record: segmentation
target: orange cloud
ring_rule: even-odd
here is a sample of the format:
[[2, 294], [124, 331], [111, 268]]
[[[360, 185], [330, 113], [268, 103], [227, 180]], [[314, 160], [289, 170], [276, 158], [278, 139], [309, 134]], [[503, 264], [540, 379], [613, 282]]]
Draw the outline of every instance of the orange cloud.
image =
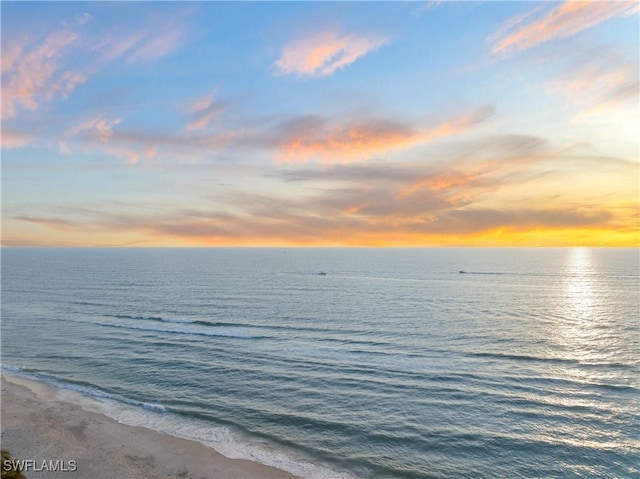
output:
[[308, 117], [291, 122], [278, 145], [278, 161], [290, 163], [302, 163], [317, 159], [324, 163], [348, 163], [355, 160], [367, 159], [377, 154], [382, 154], [393, 150], [402, 149], [429, 142], [439, 138], [451, 136], [465, 131], [493, 114], [493, 107], [485, 106], [474, 113], [450, 120], [429, 128], [416, 129], [407, 125], [386, 120], [378, 120], [358, 121], [345, 124], [329, 124], [324, 120], [314, 117]]
[[387, 122], [361, 122], [344, 125], [310, 125], [306, 128], [297, 130], [294, 135], [284, 140], [279, 146], [279, 153], [278, 160], [282, 162], [306, 162], [313, 159], [319, 159], [325, 163], [341, 162], [346, 163], [355, 159], [362, 159], [391, 150], [408, 147], [422, 141], [422, 134], [403, 125]]
[[195, 216], [178, 211], [162, 216], [135, 215], [125, 216], [110, 216], [104, 214], [98, 217], [72, 220], [53, 216], [49, 217], [14, 216], [7, 221], [9, 227], [3, 228], [3, 244], [22, 245], [29, 244], [29, 240], [21, 240], [20, 230], [30, 225], [41, 228], [37, 245], [78, 245], [130, 243], [138, 242], [147, 246], [177, 245], [254, 246], [386, 246], [473, 245], [496, 246], [500, 245], [551, 246], [579, 245], [638, 246], [638, 233], [633, 224], [622, 223], [605, 210], [543, 209], [477, 210], [469, 207], [436, 215], [424, 214], [408, 217], [381, 216], [365, 217], [338, 213], [333, 217], [320, 217], [310, 214], [291, 215], [283, 213], [265, 217], [209, 217], [205, 214]]
[[638, 12], [638, 2], [634, 0], [620, 1], [596, 1], [568, 0], [554, 8], [541, 18], [524, 24], [524, 20], [534, 12], [529, 13], [510, 20], [489, 39], [492, 44], [492, 53], [497, 54], [505, 54], [525, 50], [555, 39], [568, 37], [617, 16], [627, 16]]
[[377, 49], [388, 42], [387, 38], [373, 35], [341, 34], [333, 31], [329, 31], [291, 42], [285, 46], [279, 59], [274, 63], [276, 74], [283, 75], [296, 74], [302, 76], [329, 76], [339, 69], [343, 68], [351, 64], [361, 57]]
[[[390, 171], [385, 161], [282, 171], [285, 190], [294, 182], [326, 181], [324, 188], [298, 188], [300, 195], [282, 194], [278, 187], [265, 194], [248, 193], [242, 185], [212, 199], [209, 192], [186, 209], [172, 205], [129, 203], [125, 209], [116, 201], [97, 202], [83, 207], [46, 204], [5, 208], [2, 234], [4, 244], [19, 244], [39, 237], [40, 244], [124, 244], [138, 241], [148, 245], [331, 245], [340, 246], [495, 245], [589, 245], [638, 246], [637, 163], [583, 155], [575, 158], [562, 151], [553, 152], [546, 143], [535, 138], [505, 136], [486, 138], [469, 144], [469, 154], [461, 158], [459, 148], [437, 161], [419, 161], [397, 164]], [[570, 163], [570, 173], [560, 168], [555, 172], [557, 187], [541, 191], [535, 180], [541, 164], [547, 174], [550, 153], [556, 165]], [[594, 188], [592, 175], [576, 176], [575, 171], [585, 171], [586, 160], [598, 163], [598, 175], [604, 178], [605, 189]], [[578, 198], [566, 188], [568, 183], [577, 184], [583, 194]], [[491, 152], [499, 152], [495, 161]]]

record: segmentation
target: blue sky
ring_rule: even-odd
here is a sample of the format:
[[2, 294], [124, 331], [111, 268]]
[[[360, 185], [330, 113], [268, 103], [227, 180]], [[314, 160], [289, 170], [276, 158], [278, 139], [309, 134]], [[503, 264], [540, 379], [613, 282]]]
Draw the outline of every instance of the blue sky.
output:
[[433, 245], [638, 245], [638, 8], [636, 2], [262, 2], [222, 3], [160, 2], [2, 2], [2, 137], [3, 245]]

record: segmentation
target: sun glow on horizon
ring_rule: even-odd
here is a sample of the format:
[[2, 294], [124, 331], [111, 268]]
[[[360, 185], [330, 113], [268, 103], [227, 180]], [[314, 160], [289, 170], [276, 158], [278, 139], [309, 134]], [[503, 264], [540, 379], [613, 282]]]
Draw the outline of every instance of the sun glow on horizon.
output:
[[[385, 2], [369, 4], [203, 3], [148, 2], [143, 4], [53, 3], [6, 2], [2, 4], [2, 245], [67, 246], [640, 246], [640, 125], [638, 119], [638, 9], [634, 2], [568, 2], [534, 4], [515, 2], [441, 2], [424, 12], [412, 4]], [[465, 26], [463, 37], [453, 33], [453, 24]]]

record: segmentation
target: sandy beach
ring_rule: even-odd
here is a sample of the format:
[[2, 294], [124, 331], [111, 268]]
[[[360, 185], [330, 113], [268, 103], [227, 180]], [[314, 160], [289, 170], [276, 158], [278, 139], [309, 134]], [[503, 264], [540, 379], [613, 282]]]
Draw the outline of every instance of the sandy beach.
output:
[[[14, 459], [36, 461], [25, 474], [29, 478], [103, 479], [174, 478], [197, 479], [205, 478], [218, 479], [280, 479], [296, 477], [286, 472], [248, 460], [230, 459], [202, 444], [139, 427], [124, 425], [106, 416], [85, 410], [79, 405], [57, 399], [55, 390], [43, 384], [3, 373], [1, 396], [2, 448], [10, 451]], [[58, 471], [46, 470], [52, 462], [57, 465]], [[48, 463], [42, 468], [43, 460]]]

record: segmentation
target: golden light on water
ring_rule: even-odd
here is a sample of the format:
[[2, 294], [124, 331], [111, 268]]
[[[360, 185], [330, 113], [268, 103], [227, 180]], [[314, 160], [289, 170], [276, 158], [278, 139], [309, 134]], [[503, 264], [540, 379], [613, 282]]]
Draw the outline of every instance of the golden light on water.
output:
[[596, 293], [593, 287], [594, 280], [590, 252], [588, 248], [573, 248], [570, 252], [566, 278], [565, 291], [567, 299], [568, 312], [571, 318], [579, 323], [595, 320], [594, 315], [596, 306], [594, 296]]
[[594, 263], [592, 252], [589, 248], [572, 248], [568, 253], [561, 293], [562, 300], [559, 305], [560, 327], [559, 325], [560, 340], [568, 358], [583, 362], [596, 363], [609, 359], [611, 351], [615, 349], [615, 345], [609, 343], [616, 340], [608, 334], [606, 326], [610, 312], [607, 313], [603, 299], [606, 292], [601, 289], [606, 286], [600, 283], [597, 267]]

